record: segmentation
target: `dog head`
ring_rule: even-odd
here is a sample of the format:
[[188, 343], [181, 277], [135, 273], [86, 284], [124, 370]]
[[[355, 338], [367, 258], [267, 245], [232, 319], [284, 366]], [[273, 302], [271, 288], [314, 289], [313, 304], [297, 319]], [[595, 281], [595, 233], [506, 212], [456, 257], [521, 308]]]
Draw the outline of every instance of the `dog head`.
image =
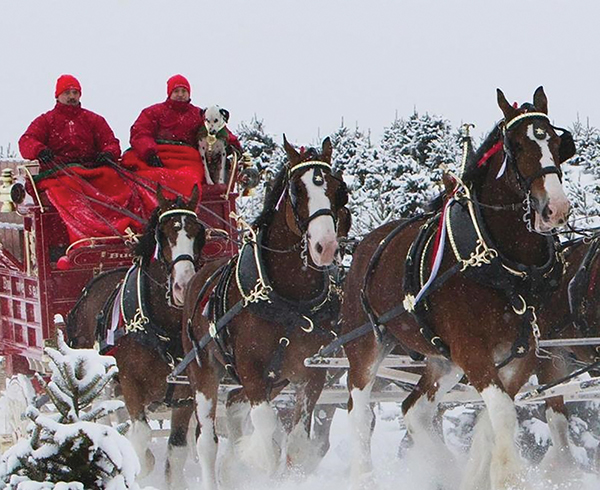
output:
[[211, 106], [204, 110], [203, 114], [204, 116], [204, 124], [209, 135], [216, 135], [220, 130], [224, 128], [229, 119], [229, 112], [225, 109], [221, 108], [217, 106]]

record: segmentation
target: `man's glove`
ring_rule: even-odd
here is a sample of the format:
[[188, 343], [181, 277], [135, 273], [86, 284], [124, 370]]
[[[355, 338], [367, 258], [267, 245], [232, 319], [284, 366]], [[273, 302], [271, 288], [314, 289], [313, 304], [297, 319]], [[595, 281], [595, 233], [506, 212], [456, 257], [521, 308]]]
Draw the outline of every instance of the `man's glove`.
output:
[[147, 162], [149, 166], [154, 167], [164, 167], [164, 165], [161, 159], [157, 154], [154, 154], [148, 158]]
[[100, 152], [96, 157], [96, 161], [97, 165], [96, 166], [106, 165], [110, 164], [114, 162], [113, 155], [109, 152]]
[[49, 163], [53, 160], [55, 156], [52, 150], [48, 148], [45, 148], [38, 153], [37, 159], [41, 162], [45, 164]]

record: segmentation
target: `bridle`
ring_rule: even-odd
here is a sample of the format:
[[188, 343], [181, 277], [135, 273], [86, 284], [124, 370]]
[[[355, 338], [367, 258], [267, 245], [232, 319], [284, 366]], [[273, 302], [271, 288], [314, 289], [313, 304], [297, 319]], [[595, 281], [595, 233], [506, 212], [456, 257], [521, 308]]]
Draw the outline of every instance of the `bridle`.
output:
[[169, 262], [164, 255], [161, 244], [160, 229], [160, 225], [166, 218], [174, 216], [183, 216], [188, 215], [192, 216], [197, 220], [199, 220], [196, 212], [188, 209], [180, 208], [163, 211], [158, 217], [155, 234], [156, 248], [155, 256], [167, 267], [169, 274], [170, 274], [177, 263], [183, 261], [190, 261], [196, 270], [196, 260], [192, 255], [186, 254], [180, 254]]
[[294, 217], [295, 223], [302, 237], [306, 235], [310, 222], [321, 216], [329, 216], [333, 219], [334, 227], [337, 233], [338, 218], [336, 213], [331, 208], [322, 208], [317, 210], [305, 219], [300, 218], [297, 203], [297, 198], [295, 184], [292, 180], [294, 173], [302, 169], [314, 169], [318, 170], [313, 177], [313, 184], [320, 187], [326, 182], [322, 172], [324, 168], [333, 178], [337, 178], [331, 173], [332, 169], [331, 164], [317, 160], [309, 160], [295, 165], [288, 170], [287, 179], [287, 184], [283, 192], [288, 191], [291, 206]]
[[534, 181], [547, 175], [552, 174], [556, 174], [562, 183], [562, 171], [556, 164], [551, 167], [543, 167], [531, 176], [525, 177], [520, 170], [518, 166], [510, 144], [509, 135], [511, 130], [518, 126], [522, 122], [527, 119], [535, 119], [547, 121], [550, 126], [554, 129], [560, 129], [555, 127], [550, 123], [547, 114], [540, 112], [526, 112], [515, 117], [504, 124], [503, 131], [503, 145], [505, 156], [505, 161], [502, 166], [510, 164], [515, 173], [518, 184], [525, 196], [529, 196]]

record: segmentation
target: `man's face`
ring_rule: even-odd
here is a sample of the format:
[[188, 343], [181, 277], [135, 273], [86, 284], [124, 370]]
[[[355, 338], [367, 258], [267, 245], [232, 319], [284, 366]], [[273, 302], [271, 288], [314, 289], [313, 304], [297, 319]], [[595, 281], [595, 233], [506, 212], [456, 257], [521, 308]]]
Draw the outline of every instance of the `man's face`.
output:
[[179, 87], [175, 89], [172, 91], [170, 98], [172, 100], [184, 102], [188, 102], [190, 99], [190, 94], [188, 90], [183, 87]]
[[81, 94], [77, 89], [68, 89], [60, 94], [57, 100], [61, 103], [67, 105], [77, 106], [80, 100]]

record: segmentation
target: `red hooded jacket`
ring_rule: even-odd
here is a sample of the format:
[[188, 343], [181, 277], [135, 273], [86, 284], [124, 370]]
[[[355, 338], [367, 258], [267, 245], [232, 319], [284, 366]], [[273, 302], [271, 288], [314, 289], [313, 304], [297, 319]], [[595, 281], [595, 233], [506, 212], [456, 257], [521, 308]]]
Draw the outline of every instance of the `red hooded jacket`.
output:
[[[199, 108], [190, 103], [168, 99], [164, 102], [153, 105], [143, 110], [131, 128], [130, 144], [138, 157], [145, 161], [150, 157], [158, 153], [157, 140], [183, 142], [197, 149], [198, 133], [201, 126], [204, 122], [204, 118]], [[228, 143], [241, 149], [239, 142], [235, 136], [229, 132]]]
[[[20, 139], [19, 144], [20, 153], [24, 158], [32, 160], [37, 158], [41, 150], [48, 148], [53, 151], [56, 163], [86, 163], [95, 161], [98, 154], [102, 152], [110, 153], [114, 161], [119, 160], [121, 153], [119, 142], [104, 118], [80, 106], [72, 106], [56, 102], [54, 109], [41, 115], [34, 120]], [[52, 167], [52, 161], [49, 166], [42, 165], [41, 171]]]

